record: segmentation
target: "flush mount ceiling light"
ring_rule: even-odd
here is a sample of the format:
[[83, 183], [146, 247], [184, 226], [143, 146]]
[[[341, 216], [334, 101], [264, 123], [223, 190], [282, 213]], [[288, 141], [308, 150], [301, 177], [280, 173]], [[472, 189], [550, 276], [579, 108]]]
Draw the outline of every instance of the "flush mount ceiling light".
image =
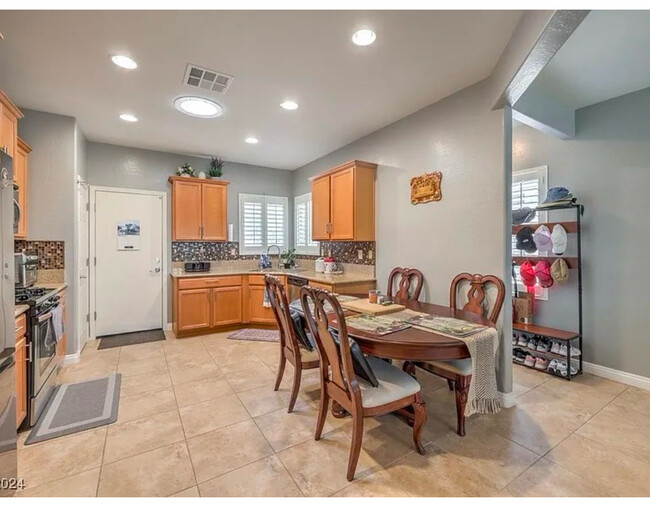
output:
[[119, 117], [122, 120], [128, 122], [137, 122], [138, 120], [138, 118], [132, 114], [124, 113], [125, 114], [120, 114]]
[[246, 143], [251, 144], [257, 144], [259, 140], [257, 138], [250, 136], [252, 137], [247, 137], [245, 140]]
[[177, 98], [174, 102], [175, 108], [181, 112], [188, 115], [201, 118], [214, 118], [220, 116], [223, 112], [223, 108], [217, 103], [209, 99], [198, 97], [193, 97], [190, 96]]
[[287, 100], [280, 104], [283, 109], [288, 110], [294, 110], [298, 109], [299, 106], [295, 101]]
[[352, 40], [355, 45], [360, 46], [367, 46], [372, 44], [376, 40], [376, 36], [375, 32], [369, 29], [362, 29], [355, 32], [352, 36]]
[[110, 56], [113, 63], [117, 66], [129, 70], [136, 69], [138, 65], [133, 59], [125, 55], [118, 54], [114, 54]]

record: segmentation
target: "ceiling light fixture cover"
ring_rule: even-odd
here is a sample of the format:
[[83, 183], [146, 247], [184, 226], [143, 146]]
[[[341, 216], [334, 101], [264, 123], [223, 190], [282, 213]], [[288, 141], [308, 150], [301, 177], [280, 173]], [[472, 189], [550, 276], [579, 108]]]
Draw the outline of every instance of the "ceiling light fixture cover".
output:
[[352, 39], [353, 43], [358, 46], [367, 46], [372, 44], [376, 40], [376, 36], [375, 32], [369, 29], [362, 29], [357, 31], [353, 34]]
[[245, 140], [246, 143], [251, 144], [257, 144], [259, 140], [257, 138], [253, 137], [247, 137]]
[[130, 114], [124, 113], [126, 114], [120, 114], [119, 117], [122, 120], [128, 122], [137, 122], [138, 120], [138, 118], [131, 114]]
[[177, 98], [174, 102], [175, 108], [181, 112], [188, 115], [201, 118], [214, 118], [220, 116], [223, 112], [223, 108], [219, 104], [212, 100], [205, 98], [189, 96]]
[[114, 54], [110, 56], [112, 61], [116, 66], [129, 70], [136, 69], [138, 65], [133, 59], [125, 55], [118, 54]]
[[299, 105], [294, 101], [288, 100], [280, 104], [283, 109], [288, 110], [294, 110], [298, 109]]

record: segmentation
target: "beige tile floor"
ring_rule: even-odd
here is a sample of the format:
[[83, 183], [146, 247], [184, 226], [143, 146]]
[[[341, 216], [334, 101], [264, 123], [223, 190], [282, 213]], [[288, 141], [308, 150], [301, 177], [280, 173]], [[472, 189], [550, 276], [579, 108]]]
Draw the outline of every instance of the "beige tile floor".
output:
[[516, 365], [515, 370], [516, 407], [492, 416], [475, 416], [468, 419], [466, 438], [455, 435], [454, 397], [442, 380], [420, 373], [429, 418], [424, 433], [427, 456], [414, 453], [410, 429], [392, 415], [365, 420], [364, 442], [354, 483], [345, 480], [351, 422], [328, 417], [323, 439], [317, 443], [312, 436], [319, 394], [317, 371], [306, 372], [295, 413], [287, 414], [290, 373], [278, 392], [272, 391], [278, 354], [277, 343], [232, 341], [222, 334], [177, 340], [169, 333], [167, 341], [99, 351], [95, 341], [86, 345], [80, 363], [65, 367], [59, 375], [62, 382], [72, 382], [119, 372], [123, 375], [118, 422], [112, 425], [24, 447], [25, 432], [19, 435], [19, 473], [28, 486], [20, 495], [33, 496], [553, 496], [650, 496], [650, 393], [586, 374], [569, 383]]

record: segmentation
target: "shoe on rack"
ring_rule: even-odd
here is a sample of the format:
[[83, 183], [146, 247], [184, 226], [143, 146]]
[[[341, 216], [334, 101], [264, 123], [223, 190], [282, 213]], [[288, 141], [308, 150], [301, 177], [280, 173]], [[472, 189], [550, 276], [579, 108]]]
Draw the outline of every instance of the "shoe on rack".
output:
[[524, 363], [526, 357], [529, 354], [522, 349], [518, 348], [513, 350], [513, 360], [517, 362], [518, 363]]
[[559, 342], [555, 341], [553, 341], [550, 352], [556, 354], [560, 354], [561, 352], [561, 346]]
[[550, 352], [551, 348], [551, 342], [544, 338], [537, 346], [537, 351], [542, 352]]
[[568, 346], [570, 346], [571, 350], [571, 357], [573, 358], [577, 357], [581, 355], [581, 353], [580, 349], [572, 346], [569, 343]]
[[527, 347], [528, 337], [529, 336], [523, 335], [519, 335], [517, 345], [521, 347]]
[[533, 337], [529, 339], [527, 346], [530, 350], [536, 350], [539, 339], [538, 337]]
[[541, 357], [537, 357], [535, 361], [535, 363], [534, 368], [540, 370], [545, 370], [547, 369], [549, 365], [549, 361], [545, 358]]
[[532, 368], [535, 366], [536, 360], [532, 355], [527, 355], [524, 361], [524, 365]]
[[553, 359], [549, 364], [548, 369], [547, 367], [547, 372], [557, 375], [557, 368], [559, 364], [559, 360], [557, 359]]

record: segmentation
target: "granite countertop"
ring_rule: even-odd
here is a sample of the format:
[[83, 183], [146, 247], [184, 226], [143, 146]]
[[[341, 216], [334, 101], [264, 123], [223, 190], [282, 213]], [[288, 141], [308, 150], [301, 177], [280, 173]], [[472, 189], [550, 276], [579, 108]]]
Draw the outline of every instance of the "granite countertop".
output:
[[17, 317], [26, 312], [29, 310], [29, 305], [24, 304], [20, 304], [15, 306], [15, 317]]
[[318, 273], [313, 270], [301, 269], [269, 269], [261, 271], [259, 270], [243, 270], [237, 267], [224, 266], [222, 267], [216, 267], [207, 272], [186, 272], [182, 269], [178, 268], [174, 268], [170, 275], [174, 278], [211, 277], [230, 275], [263, 275], [270, 273], [277, 275], [289, 275], [327, 284], [352, 284], [376, 280], [374, 276], [345, 272], [342, 274], [330, 274]]

